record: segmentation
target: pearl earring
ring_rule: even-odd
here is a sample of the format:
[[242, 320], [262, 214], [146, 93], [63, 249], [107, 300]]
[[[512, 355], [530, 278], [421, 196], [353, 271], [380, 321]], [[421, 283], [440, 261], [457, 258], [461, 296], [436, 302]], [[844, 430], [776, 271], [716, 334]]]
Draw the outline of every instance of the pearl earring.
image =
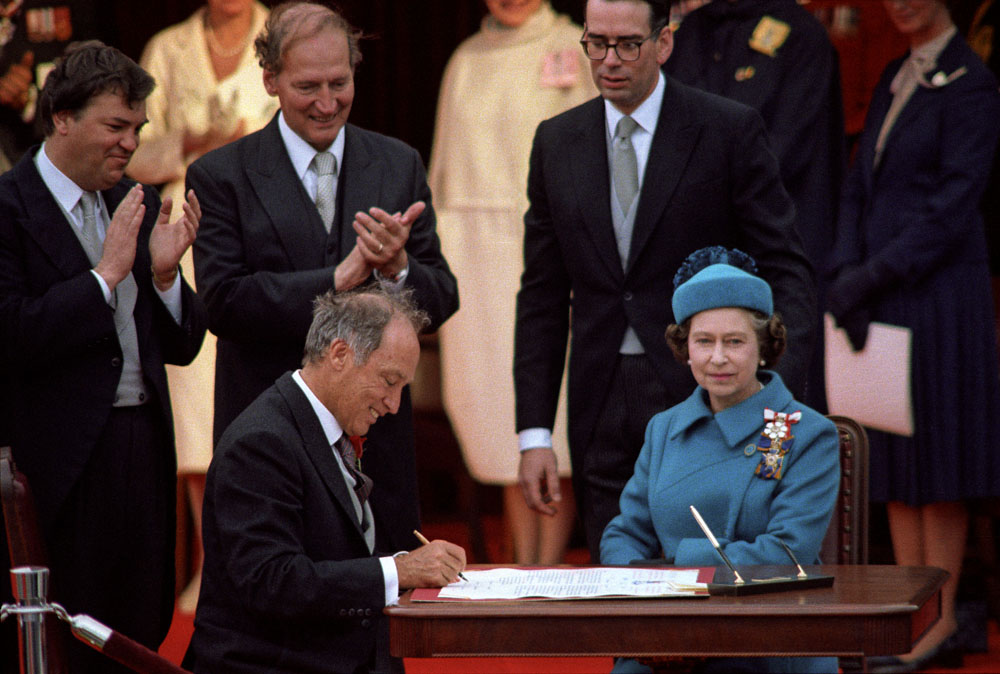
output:
[[764, 358], [760, 359], [759, 364], [762, 368], [763, 367], [766, 365], [766, 362]]
[[687, 363], [690, 366], [692, 363], [693, 362], [689, 359], [688, 358]]

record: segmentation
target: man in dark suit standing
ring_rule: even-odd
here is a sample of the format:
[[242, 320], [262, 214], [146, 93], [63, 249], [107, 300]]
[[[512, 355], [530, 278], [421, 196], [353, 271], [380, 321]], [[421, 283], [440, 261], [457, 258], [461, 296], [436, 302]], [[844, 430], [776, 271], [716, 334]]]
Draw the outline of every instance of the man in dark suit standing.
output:
[[[312, 2], [292, 2], [275, 7], [256, 45], [268, 92], [278, 97], [282, 109], [264, 129], [202, 157], [187, 170], [187, 184], [203, 197], [204, 222], [194, 249], [197, 285], [207, 304], [211, 329], [218, 337], [215, 388], [215, 441], [234, 418], [282, 373], [297, 366], [310, 320], [312, 299], [330, 289], [345, 291], [373, 278], [384, 284], [413, 289], [418, 305], [429, 314], [434, 330], [458, 307], [457, 284], [441, 254], [424, 170], [418, 152], [400, 142], [346, 123], [354, 97], [354, 71], [361, 57], [358, 45], [359, 33], [334, 11]], [[410, 396], [405, 390], [399, 414], [375, 424], [367, 440], [368, 468], [376, 483], [375, 514], [397, 550], [417, 544], [411, 533], [419, 522]]]
[[[10, 440], [15, 460], [32, 486], [50, 559], [53, 598], [73, 613], [85, 612], [155, 650], [167, 633], [173, 609], [176, 469], [171, 416], [164, 363], [188, 364], [200, 348], [207, 320], [203, 306], [178, 272], [178, 260], [196, 237], [200, 214], [197, 199], [190, 192], [178, 218], [170, 224], [171, 203], [123, 176], [146, 119], [145, 100], [155, 84], [149, 75], [117, 49], [89, 41], [69, 50], [47, 79], [38, 104], [46, 138], [0, 179], [0, 366], [9, 385], [9, 407], [0, 412], [0, 437]], [[113, 663], [76, 642], [69, 667], [72, 672], [119, 671]]]
[[793, 224], [794, 208], [785, 189], [760, 116], [750, 108], [682, 85], [659, 72], [673, 49], [668, 0], [588, 0], [583, 45], [601, 96], [539, 125], [533, 147], [528, 185], [530, 207], [525, 216], [525, 268], [518, 297], [514, 372], [521, 465], [520, 480], [528, 505], [551, 514], [559, 497], [556, 465], [549, 439], [563, 368], [572, 307], [572, 344], [569, 368], [569, 434], [575, 494], [593, 560], [599, 559], [599, 541], [605, 525], [618, 511], [618, 500], [640, 450], [647, 421], [654, 414], [690, 396], [696, 382], [671, 356], [663, 335], [671, 317], [672, 278], [686, 255], [712, 244], [738, 248], [752, 255], [775, 292], [775, 303], [789, 329], [789, 350], [779, 369], [793, 391], [801, 388], [810, 354], [816, 307], [810, 267]]
[[230, 425], [220, 441], [207, 476], [203, 529], [205, 556], [204, 575], [187, 666], [199, 673], [223, 674], [402, 671], [402, 662], [388, 658], [388, 622], [382, 615], [383, 607], [396, 601], [400, 589], [443, 586], [456, 580], [465, 565], [465, 552], [454, 544], [436, 540], [409, 553], [392, 555], [372, 510], [377, 493], [368, 498], [367, 478], [351, 444], [382, 416], [398, 413], [404, 388], [413, 378], [419, 356], [418, 332], [428, 323], [427, 314], [416, 309], [408, 293], [375, 287], [343, 294], [331, 290], [315, 300], [315, 316], [306, 338], [302, 369], [283, 375]]

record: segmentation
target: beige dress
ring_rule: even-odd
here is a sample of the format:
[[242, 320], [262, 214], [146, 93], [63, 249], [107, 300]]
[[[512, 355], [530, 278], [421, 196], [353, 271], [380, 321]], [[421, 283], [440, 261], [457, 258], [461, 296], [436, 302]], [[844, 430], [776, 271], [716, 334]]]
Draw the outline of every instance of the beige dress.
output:
[[[445, 257], [458, 279], [462, 307], [443, 327], [440, 334], [443, 401], [471, 475], [480, 482], [495, 484], [516, 483], [518, 460], [512, 369], [516, 295], [522, 270], [523, 215], [527, 208], [526, 186], [530, 151], [537, 123], [597, 95], [579, 41], [583, 30], [545, 4], [521, 27], [509, 29], [487, 15], [480, 31], [461, 44], [448, 63], [442, 84], [429, 175], [437, 216], [437, 228]], [[552, 438], [562, 476], [570, 473], [566, 435], [565, 382]]]
[[[186, 20], [157, 33], [147, 45], [140, 63], [156, 80], [157, 86], [147, 100], [148, 123], [142, 132], [140, 145], [133, 157], [129, 169], [148, 183], [165, 183], [161, 196], [172, 197], [175, 205], [172, 220], [177, 217], [184, 192], [184, 175], [187, 165], [197, 157], [183, 157], [184, 130], [203, 135], [214, 124], [217, 129], [233, 132], [240, 119], [245, 119], [245, 132], [252, 132], [264, 126], [278, 109], [278, 101], [265, 92], [261, 70], [253, 53], [253, 39], [263, 27], [269, 10], [255, 2], [251, 33], [237, 69], [221, 82], [215, 78], [205, 37], [204, 6]], [[173, 412], [179, 473], [205, 472], [211, 460], [215, 353], [215, 336], [208, 332], [199, 354], [193, 363], [185, 367], [167, 366]], [[190, 250], [182, 257], [181, 266], [186, 280], [194, 287], [194, 271]]]

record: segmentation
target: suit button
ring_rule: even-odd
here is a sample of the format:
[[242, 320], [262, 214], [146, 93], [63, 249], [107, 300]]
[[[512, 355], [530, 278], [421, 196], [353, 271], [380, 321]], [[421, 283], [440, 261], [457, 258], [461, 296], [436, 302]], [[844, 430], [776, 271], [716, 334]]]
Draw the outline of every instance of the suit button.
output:
[[120, 357], [113, 357], [111, 361], [111, 365], [113, 368], [117, 368], [121, 367], [122, 362]]
[[630, 291], [626, 291], [623, 296], [625, 301], [630, 301], [633, 299], [633, 295]]
[[372, 621], [366, 618], [361, 621], [361, 623], [362, 627], [367, 628], [371, 627]]
[[370, 617], [372, 614], [372, 610], [370, 609], [365, 609], [364, 615]]
[[347, 610], [342, 608], [342, 609], [339, 610], [339, 614], [342, 618], [343, 617], [347, 615]]
[[353, 608], [352, 608], [348, 610], [348, 614], [351, 618], [352, 617], [356, 615], [356, 610]]
[[145, 394], [144, 392], [140, 392], [138, 396], [138, 398], [140, 402], [144, 402], [145, 400]]
[[327, 248], [327, 254], [331, 255], [335, 253], [336, 251], [336, 246], [332, 243], [330, 243]]

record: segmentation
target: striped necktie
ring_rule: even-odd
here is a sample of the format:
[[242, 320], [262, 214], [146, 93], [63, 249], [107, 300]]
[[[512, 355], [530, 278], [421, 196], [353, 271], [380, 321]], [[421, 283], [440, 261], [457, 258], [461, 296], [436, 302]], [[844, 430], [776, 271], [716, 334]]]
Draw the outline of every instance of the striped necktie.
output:
[[335, 210], [335, 198], [336, 158], [329, 152], [320, 152], [315, 155], [312, 163], [317, 174], [317, 193], [315, 202], [327, 233], [331, 231]]

